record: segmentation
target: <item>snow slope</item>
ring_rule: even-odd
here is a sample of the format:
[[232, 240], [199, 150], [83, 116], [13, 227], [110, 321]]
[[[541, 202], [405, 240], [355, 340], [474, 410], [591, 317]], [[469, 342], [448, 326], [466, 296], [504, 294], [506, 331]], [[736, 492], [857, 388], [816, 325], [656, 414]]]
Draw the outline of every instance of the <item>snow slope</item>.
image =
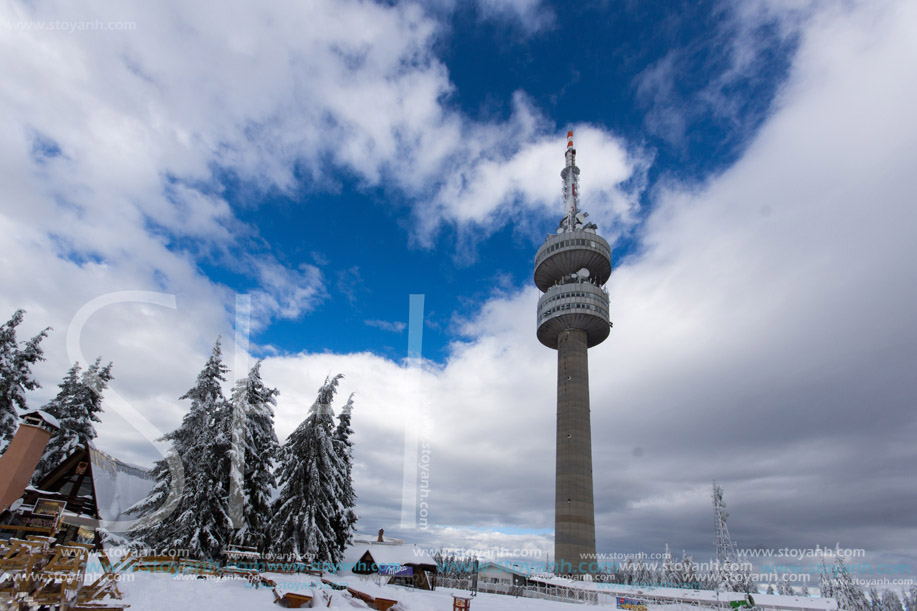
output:
[[[158, 611], [178, 609], [219, 609], [223, 611], [264, 610], [281, 608], [273, 604], [274, 596], [269, 588], [254, 589], [247, 581], [240, 579], [198, 579], [192, 576], [141, 573], [127, 574], [120, 585], [131, 611]], [[467, 596], [468, 592], [439, 587], [435, 592], [408, 589], [398, 586], [377, 584], [373, 579], [354, 576], [345, 576], [332, 579], [372, 596], [398, 600], [395, 611], [448, 611], [452, 609], [453, 595]], [[348, 594], [317, 584], [315, 578], [306, 575], [267, 573], [263, 575], [276, 582], [279, 593], [295, 593], [314, 596], [320, 603], [315, 606], [325, 608], [328, 600], [332, 609], [367, 609], [365, 605]], [[579, 606], [571, 603], [482, 593], [472, 599], [471, 611], [572, 611]], [[833, 600], [806, 599], [761, 595], [755, 598], [760, 603], [791, 609], [795, 606], [803, 606], [809, 609], [837, 607]], [[667, 605], [647, 605], [652, 610], [676, 611], [698, 609], [693, 605], [671, 604]], [[612, 603], [598, 608], [612, 609], [617, 607]]]
[[[218, 609], [222, 611], [275, 610], [281, 608], [273, 603], [274, 597], [270, 589], [253, 589], [245, 580], [206, 580], [181, 577], [177, 580], [171, 575], [134, 573], [119, 585], [126, 603], [130, 604], [129, 611], [159, 611], [179, 609]], [[398, 600], [400, 609], [407, 611], [448, 611], [452, 609], [452, 594], [467, 595], [467, 592], [440, 588], [434, 592], [414, 591], [396, 586], [379, 586], [368, 580], [347, 578], [348, 585], [368, 594]], [[574, 605], [543, 600], [525, 599], [493, 594], [480, 594], [472, 600], [471, 611], [573, 611]], [[278, 591], [309, 595], [312, 591], [310, 577], [303, 575], [264, 574], [278, 583]], [[320, 597], [322, 592], [333, 594], [330, 609], [367, 609], [362, 602], [352, 600], [347, 593], [330, 592], [326, 587], [317, 592]]]

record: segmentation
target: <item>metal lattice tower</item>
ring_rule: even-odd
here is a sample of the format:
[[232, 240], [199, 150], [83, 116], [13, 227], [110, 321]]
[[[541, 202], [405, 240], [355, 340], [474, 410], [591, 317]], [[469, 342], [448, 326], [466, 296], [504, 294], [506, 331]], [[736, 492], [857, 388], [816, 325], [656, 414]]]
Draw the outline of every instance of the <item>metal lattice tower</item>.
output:
[[730, 537], [727, 524], [727, 519], [729, 515], [726, 511], [726, 505], [723, 499], [723, 489], [714, 480], [713, 485], [713, 498], [714, 508], [717, 561], [721, 567], [738, 563], [738, 556], [735, 544]]
[[713, 485], [713, 494], [717, 558], [717, 589], [722, 586], [728, 591], [743, 592], [749, 594], [757, 590], [757, 585], [754, 581], [750, 572], [751, 565], [746, 562], [741, 564], [736, 546], [729, 533], [727, 522], [729, 515], [726, 511], [726, 505], [723, 499], [723, 490], [714, 480]]
[[555, 495], [555, 564], [559, 574], [579, 574], [580, 562], [593, 563], [596, 553], [587, 349], [599, 344], [609, 336], [609, 298], [604, 286], [611, 274], [611, 251], [608, 243], [596, 233], [597, 227], [585, 221], [588, 214], [580, 210], [578, 180], [580, 171], [575, 162], [576, 151], [573, 145], [573, 132], [568, 132], [565, 167], [562, 171], [565, 213], [555, 234], [550, 234], [535, 255], [534, 282], [543, 293], [539, 300], [537, 312], [537, 337], [542, 344], [558, 351], [556, 464]]

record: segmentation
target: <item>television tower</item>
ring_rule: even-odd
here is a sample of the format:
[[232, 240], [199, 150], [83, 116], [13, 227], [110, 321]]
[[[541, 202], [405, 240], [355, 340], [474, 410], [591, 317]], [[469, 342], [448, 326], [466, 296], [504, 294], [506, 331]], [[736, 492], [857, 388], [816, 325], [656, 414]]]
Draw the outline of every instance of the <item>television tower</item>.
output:
[[596, 225], [585, 221], [588, 214], [579, 208], [578, 168], [575, 162], [576, 151], [571, 130], [569, 134], [562, 173], [565, 213], [555, 234], [550, 234], [536, 253], [534, 281], [543, 294], [539, 299], [537, 313], [537, 337], [542, 344], [558, 351], [556, 459], [555, 504], [555, 557], [556, 573], [575, 574], [588, 572], [588, 565], [594, 562], [596, 553], [587, 349], [599, 344], [609, 336], [609, 298], [604, 286], [611, 274], [611, 252], [608, 242], [598, 235]]

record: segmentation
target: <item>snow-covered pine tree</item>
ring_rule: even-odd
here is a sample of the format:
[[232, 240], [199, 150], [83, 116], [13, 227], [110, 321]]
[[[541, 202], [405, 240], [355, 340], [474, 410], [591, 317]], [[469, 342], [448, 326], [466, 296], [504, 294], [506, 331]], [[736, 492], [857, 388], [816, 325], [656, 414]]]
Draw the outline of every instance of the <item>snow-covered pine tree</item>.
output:
[[340, 562], [342, 551], [333, 524], [334, 517], [340, 513], [342, 464], [333, 446], [333, 421], [331, 403], [342, 375], [327, 378], [307, 416], [282, 446], [278, 482], [281, 491], [273, 506], [273, 535], [276, 551], [300, 561], [317, 562]]
[[634, 571], [634, 581], [633, 583], [639, 586], [647, 586], [652, 585], [651, 575], [641, 555], [636, 561]]
[[353, 406], [353, 394], [352, 392], [338, 417], [338, 423], [333, 434], [333, 445], [336, 453], [341, 462], [342, 486], [339, 500], [340, 510], [334, 519], [334, 527], [337, 537], [337, 545], [343, 551], [351, 543], [357, 517], [355, 510], [356, 495], [353, 487], [352, 472], [352, 443], [349, 438], [353, 433], [351, 422]]
[[647, 575], [648, 583], [655, 586], [659, 586], [661, 581], [661, 573], [657, 566], [657, 563], [653, 562], [647, 564]]
[[236, 544], [252, 546], [264, 552], [269, 539], [270, 497], [276, 484], [273, 469], [280, 447], [274, 428], [274, 408], [279, 390], [265, 386], [260, 374], [261, 361], [258, 361], [250, 371], [247, 377], [237, 381], [231, 395], [230, 406], [232, 413], [232, 442], [231, 457], [233, 464], [232, 474], [242, 479], [235, 482], [235, 489], [241, 498], [230, 498], [230, 503], [241, 502], [241, 524], [237, 524], [233, 539]]
[[661, 568], [660, 585], [663, 587], [668, 587], [672, 588], [679, 587], [678, 579], [679, 579], [668, 544], [666, 544]]
[[908, 591], [902, 591], [902, 601], [906, 611], [917, 611], [917, 586], [912, 585]]
[[687, 555], [684, 550], [683, 553], [681, 563], [683, 568], [684, 580], [684, 588], [689, 589], [700, 589], [699, 578], [696, 565], [693, 560], [693, 556]]
[[177, 508], [181, 501], [186, 489], [184, 476], [185, 472], [181, 457], [173, 446], [162, 460], [156, 462], [151, 472], [155, 483], [147, 497], [127, 509], [125, 513], [139, 517], [130, 527], [130, 535], [134, 540], [142, 542], [152, 549], [165, 549], [163, 545], [172, 538], [169, 518]]
[[781, 577], [777, 584], [777, 593], [783, 595], [794, 595], [795, 593], [787, 577], [787, 575], [785, 572], [781, 574]]
[[608, 582], [618, 584], [625, 584], [625, 574], [623, 566], [624, 562], [615, 560], [608, 565], [605, 570], [608, 577]]
[[817, 566], [819, 581], [818, 589], [821, 598], [826, 598], [833, 597], [835, 593], [834, 577], [832, 568], [828, 567], [823, 558]]
[[112, 363], [102, 367], [100, 357], [82, 373], [79, 363], [74, 363], [60, 384], [58, 395], [42, 409], [59, 420], [60, 428], [52, 436], [31, 480], [35, 483], [49, 473], [80, 446], [86, 444], [97, 436], [92, 422], [101, 422], [99, 415], [102, 411], [102, 395], [112, 378]]
[[[131, 530], [131, 535], [153, 548], [175, 548], [187, 550], [191, 558], [218, 559], [224, 546], [230, 540], [231, 526], [228, 510], [228, 482], [230, 466], [230, 430], [231, 416], [222, 392], [221, 384], [228, 369], [222, 362], [221, 342], [218, 338], [211, 354], [193, 387], [179, 398], [191, 400], [191, 406], [180, 427], [162, 438], [173, 443], [171, 455], [156, 464], [153, 472], [158, 481], [147, 498], [130, 508], [131, 513], [140, 514], [141, 518]], [[173, 510], [168, 515], [151, 519], [142, 519], [154, 517], [170, 491], [173, 482], [168, 459], [177, 455], [181, 460], [183, 482]]]
[[50, 330], [50, 326], [26, 342], [19, 342], [16, 338], [16, 329], [23, 319], [25, 311], [19, 308], [7, 322], [0, 326], [0, 451], [3, 450], [17, 430], [19, 423], [19, 410], [26, 410], [26, 401], [25, 392], [41, 388], [31, 371], [31, 366], [40, 361], [45, 360], [40, 344]]
[[633, 557], [629, 555], [624, 558], [624, 559], [619, 568], [621, 580], [620, 581], [621, 584], [629, 585], [633, 583], [636, 569]]
[[[60, 421], [64, 413], [70, 413], [75, 411], [72, 406], [79, 394], [81, 365], [75, 362], [58, 385], [59, 390], [56, 396], [48, 403], [41, 408]], [[63, 447], [70, 441], [71, 435], [69, 431], [64, 430], [62, 435], [52, 435], [32, 477], [32, 483], [35, 484], [60, 462]]]
[[810, 593], [809, 592], [808, 586], [804, 583], [802, 583], [799, 588], [799, 596], [802, 597], [809, 597]]
[[833, 597], [837, 599], [838, 603], [838, 608], [847, 611], [869, 611], [869, 604], [862, 589], [853, 579], [848, 569], [841, 556], [836, 556], [836, 564], [834, 568], [834, 588]]
[[888, 589], [882, 595], [881, 605], [882, 611], [904, 611], [903, 602], [896, 591]]
[[869, 605], [870, 611], [882, 611], [882, 598], [880, 594], [875, 586], [870, 586], [867, 594]]

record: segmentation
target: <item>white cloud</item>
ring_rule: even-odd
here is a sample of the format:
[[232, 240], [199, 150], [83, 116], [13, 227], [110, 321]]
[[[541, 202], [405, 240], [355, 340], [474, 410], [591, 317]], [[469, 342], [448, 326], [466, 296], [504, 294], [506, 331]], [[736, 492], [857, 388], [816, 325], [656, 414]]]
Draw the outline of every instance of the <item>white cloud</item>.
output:
[[401, 321], [370, 320], [365, 320], [364, 323], [369, 326], [396, 333], [399, 333], [403, 332], [407, 325]]
[[295, 319], [313, 308], [325, 295], [321, 271], [316, 267], [304, 264], [297, 270], [293, 271], [277, 263], [271, 258], [253, 257], [251, 263], [256, 272], [260, 288], [251, 291], [252, 311], [256, 329], [265, 325], [275, 318], [286, 319]]
[[[736, 539], [779, 537], [768, 524], [797, 525], [802, 537], [855, 538], [889, 518], [884, 507], [857, 499], [870, 496], [908, 505], [898, 494], [913, 462], [912, 312], [917, 304], [913, 269], [915, 119], [909, 104], [917, 92], [901, 70], [914, 55], [914, 8], [905, 2], [856, 5], [848, 14], [829, 9], [807, 21], [799, 52], [774, 114], [737, 165], [701, 188], [671, 184], [644, 228], [644, 253], [618, 264], [610, 285], [615, 328], [608, 342], [590, 352], [600, 546], [611, 548], [709, 547], [709, 505], [701, 489], [714, 475], [726, 480]], [[392, 179], [413, 198], [427, 237], [443, 222], [487, 232], [514, 208], [547, 218], [558, 202], [558, 148], [552, 126], [519, 94], [511, 120], [499, 125], [476, 125], [440, 106], [452, 85], [430, 48], [437, 26], [415, 8], [339, 2], [286, 5], [282, 14], [267, 6], [231, 3], [216, 13], [191, 5], [119, 4], [117, 18], [135, 20], [138, 30], [123, 35], [16, 32], [0, 38], [7, 78], [0, 82], [0, 180], [5, 186], [0, 226], [0, 309], [28, 309], [23, 335], [54, 325], [39, 374], [46, 387], [34, 400], [48, 398], [66, 367], [65, 331], [78, 307], [103, 293], [131, 288], [177, 294], [178, 310], [131, 304], [111, 306], [92, 318], [83, 333], [83, 353], [115, 361], [115, 389], [165, 432], [177, 425], [185, 408], [174, 399], [190, 386], [216, 335], [229, 329], [230, 291], [199, 274], [196, 257], [228, 250], [245, 233], [212, 183], [212, 162], [275, 186], [290, 188], [294, 160], [310, 171], [314, 189], [332, 188], [318, 170], [325, 154], [370, 184]], [[342, 394], [358, 391], [354, 420], [362, 530], [391, 526], [399, 520], [404, 414], [428, 404], [434, 416], [430, 539], [460, 537], [476, 545], [511, 540], [488, 529], [550, 529], [553, 498], [554, 354], [534, 340], [535, 288], [495, 296], [463, 329], [469, 339], [454, 344], [447, 363], [413, 374], [402, 364], [371, 354], [307, 354], [267, 358], [264, 379], [282, 390], [276, 418], [281, 438], [299, 424], [326, 374], [345, 372]], [[585, 205], [606, 233], [633, 221], [636, 195], [622, 190], [620, 182], [645, 171], [647, 162], [599, 127], [576, 126]], [[287, 269], [269, 258], [255, 270], [264, 294], [255, 293], [266, 317], [298, 316], [324, 294], [317, 268]], [[153, 453], [114, 412], [99, 427], [100, 445], [129, 460], [148, 463]], [[3, 9], [11, 19], [116, 18], [100, 4], [59, 3]], [[29, 135], [37, 130], [59, 144], [62, 154], [35, 164]], [[869, 545], [901, 549], [891, 529], [868, 538]], [[824, 520], [825, 505], [856, 510]]]
[[[503, 127], [478, 127], [479, 136], [464, 144], [467, 151], [464, 162], [456, 165], [433, 200], [433, 207], [438, 213], [424, 217], [425, 223], [420, 226], [421, 235], [428, 238], [442, 220], [469, 227], [485, 236], [513, 221], [524, 223], [526, 211], [534, 212], [542, 218], [558, 219], [562, 214], [559, 171], [563, 166], [564, 134], [546, 132], [544, 124], [523, 94], [517, 93], [514, 99], [514, 112], [511, 122]], [[644, 186], [643, 178], [649, 164], [649, 157], [641, 151], [629, 152], [623, 143], [604, 130], [589, 125], [575, 126], [576, 147], [586, 152], [576, 159], [582, 173], [583, 204], [612, 240], [616, 232], [634, 225], [638, 197]], [[621, 186], [628, 179], [632, 179], [632, 187]]]
[[[612, 551], [660, 551], [663, 545], [711, 554], [709, 480], [725, 479], [733, 535], [742, 545], [813, 544], [829, 540], [880, 555], [914, 558], [899, 542], [905, 523], [889, 524], [888, 503], [907, 507], [909, 497], [901, 486], [915, 457], [907, 445], [916, 428], [911, 407], [916, 391], [908, 363], [917, 341], [911, 314], [917, 304], [910, 227], [915, 226], [914, 119], [908, 108], [916, 83], [897, 77], [896, 59], [915, 56], [908, 25], [914, 23], [914, 8], [900, 4], [819, 15], [810, 25], [777, 110], [738, 164], [702, 187], [671, 184], [646, 224], [643, 253], [619, 264], [610, 282], [614, 329], [608, 341], [590, 352], [595, 472], [600, 546]], [[291, 371], [353, 371], [348, 381], [362, 392], [355, 416], [364, 526], [389, 528], [399, 517], [401, 461], [399, 429], [407, 406], [429, 403], [434, 411], [431, 514], [435, 524], [551, 528], [553, 456], [554, 353], [536, 343], [533, 326], [536, 291], [532, 288], [492, 299], [463, 329], [470, 341], [455, 344], [445, 366], [424, 372], [418, 395], [398, 364], [367, 356], [298, 356]], [[469, 546], [471, 533], [451, 533]], [[497, 545], [500, 534], [482, 538]]]
[[552, 10], [539, 0], [477, 0], [480, 13], [483, 18], [510, 22], [517, 25], [525, 32], [531, 34], [550, 27], [554, 24], [555, 16]]
[[[479, 125], [445, 106], [452, 89], [446, 68], [432, 52], [439, 25], [415, 5], [384, 6], [363, 2], [288, 3], [261, 7], [234, 1], [217, 12], [181, 3], [170, 6], [130, 2], [114, 8], [100, 3], [52, 3], [5, 6], [3, 18], [20, 24], [68, 21], [131, 21], [136, 27], [128, 31], [55, 32], [33, 28], [12, 29], [0, 44], [0, 52], [11, 69], [0, 86], [6, 133], [2, 153], [9, 190], [4, 215], [67, 247], [62, 256], [96, 259], [115, 269], [136, 257], [135, 283], [179, 286], [195, 281], [194, 263], [210, 258], [261, 283], [251, 291], [262, 319], [294, 318], [309, 310], [326, 293], [323, 276], [311, 267], [289, 269], [262, 247], [258, 266], [236, 252], [255, 231], [238, 220], [225, 200], [219, 179], [226, 171], [265, 190], [318, 192], [338, 188], [326, 164], [348, 171], [367, 185], [394, 184], [415, 204], [417, 238], [428, 246], [443, 222], [484, 236], [527, 210], [541, 214], [555, 198], [557, 182], [550, 182], [550, 199], [540, 193], [549, 183], [531, 168], [546, 167], [555, 130], [519, 93], [514, 114], [506, 123]], [[639, 168], [620, 143], [598, 128], [587, 128], [582, 137], [600, 141], [590, 162], [603, 165], [589, 180], [596, 203], [592, 212], [614, 222], [627, 222], [636, 194], [622, 192], [615, 184]], [[35, 137], [61, 150], [61, 155], [32, 161]], [[525, 16], [537, 12], [534, 3], [520, 3], [514, 10]], [[293, 180], [294, 166], [306, 176], [304, 185]]]

